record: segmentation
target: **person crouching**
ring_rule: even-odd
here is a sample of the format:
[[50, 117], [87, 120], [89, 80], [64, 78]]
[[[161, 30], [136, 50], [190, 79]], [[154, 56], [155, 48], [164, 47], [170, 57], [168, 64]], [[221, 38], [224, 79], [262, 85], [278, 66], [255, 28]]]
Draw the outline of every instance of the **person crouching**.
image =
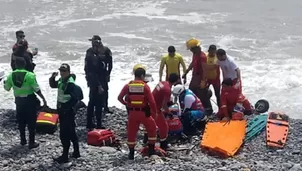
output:
[[57, 107], [60, 123], [60, 138], [63, 148], [63, 154], [59, 157], [53, 159], [59, 163], [67, 163], [68, 159], [70, 144], [70, 140], [73, 144], [74, 150], [72, 156], [75, 158], [79, 158], [80, 156], [78, 139], [75, 128], [76, 127], [75, 118], [75, 113], [73, 109], [78, 101], [74, 94], [75, 88], [74, 79], [70, 73], [70, 66], [67, 64], [62, 64], [59, 69], [61, 77], [58, 81], [55, 81], [55, 78], [58, 74], [58, 72], [54, 72], [50, 78], [49, 83], [51, 88], [58, 88]]
[[182, 111], [181, 119], [182, 117], [183, 130], [184, 134], [189, 135], [193, 135], [196, 133], [197, 129], [202, 129], [205, 125], [207, 121], [207, 118], [205, 110], [200, 100], [190, 89], [186, 89], [183, 85], [177, 85], [173, 87], [172, 93], [173, 95], [178, 97], [180, 106]]
[[217, 117], [220, 119], [226, 120], [230, 119], [237, 120], [242, 120], [244, 117], [244, 115], [249, 115], [253, 113], [253, 109], [250, 103], [246, 98], [241, 92], [241, 91], [234, 87], [232, 78], [227, 78], [222, 82], [221, 99], [221, 106], [218, 113], [217, 112]]

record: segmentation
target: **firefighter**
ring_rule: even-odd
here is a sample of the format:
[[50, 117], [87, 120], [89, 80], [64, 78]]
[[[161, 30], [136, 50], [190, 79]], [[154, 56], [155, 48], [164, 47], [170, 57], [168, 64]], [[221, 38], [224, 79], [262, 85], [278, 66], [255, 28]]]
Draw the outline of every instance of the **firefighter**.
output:
[[147, 131], [148, 135], [148, 151], [149, 157], [155, 153], [154, 147], [155, 149], [156, 135], [156, 126], [155, 122], [153, 118], [156, 118], [156, 104], [149, 86], [144, 82], [146, 73], [146, 70], [142, 67], [137, 67], [134, 72], [135, 79], [124, 86], [118, 97], [118, 99], [122, 104], [126, 105], [128, 112], [128, 117], [127, 130], [128, 140], [129, 154], [128, 158], [133, 161], [134, 157], [134, 148], [136, 144], [136, 135], [139, 129], [139, 124], [143, 124]]

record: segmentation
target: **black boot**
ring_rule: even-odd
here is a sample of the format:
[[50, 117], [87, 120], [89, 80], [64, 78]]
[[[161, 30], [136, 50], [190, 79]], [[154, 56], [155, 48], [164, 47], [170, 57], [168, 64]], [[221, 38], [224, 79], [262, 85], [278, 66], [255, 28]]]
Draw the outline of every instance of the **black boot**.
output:
[[145, 132], [143, 140], [143, 144], [146, 145], [148, 141], [148, 134], [146, 133]]
[[39, 147], [39, 143], [36, 143], [35, 140], [35, 132], [33, 131], [29, 131], [29, 149], [31, 149]]
[[112, 111], [107, 107], [104, 108], [104, 113], [114, 114], [113, 113], [113, 111]]
[[25, 135], [25, 131], [24, 133], [20, 133], [20, 137], [21, 141], [20, 144], [23, 146], [27, 144], [26, 136]]
[[163, 140], [165, 141], [161, 141], [160, 144], [160, 148], [166, 151], [168, 148], [168, 144], [167, 140]]
[[129, 152], [128, 157], [129, 160], [134, 160], [134, 152], [135, 154], [134, 148], [129, 148]]
[[54, 158], [54, 161], [58, 162], [59, 164], [68, 163], [69, 162], [68, 158], [69, 148], [64, 148], [63, 146], [63, 154], [60, 156], [56, 158]]
[[148, 144], [148, 155], [151, 156], [155, 154], [155, 144]]
[[76, 142], [73, 142], [73, 146], [74, 150], [72, 156], [73, 158], [77, 158], [81, 157], [79, 149], [79, 144], [76, 140]]

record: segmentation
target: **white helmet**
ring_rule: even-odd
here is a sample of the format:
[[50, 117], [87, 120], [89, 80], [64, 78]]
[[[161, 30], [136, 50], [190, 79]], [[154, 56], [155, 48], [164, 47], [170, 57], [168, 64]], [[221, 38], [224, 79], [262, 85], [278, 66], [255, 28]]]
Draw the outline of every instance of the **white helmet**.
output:
[[179, 96], [184, 90], [185, 92], [185, 88], [184, 85], [179, 84], [175, 86], [174, 87], [172, 91], [172, 94], [175, 96]]

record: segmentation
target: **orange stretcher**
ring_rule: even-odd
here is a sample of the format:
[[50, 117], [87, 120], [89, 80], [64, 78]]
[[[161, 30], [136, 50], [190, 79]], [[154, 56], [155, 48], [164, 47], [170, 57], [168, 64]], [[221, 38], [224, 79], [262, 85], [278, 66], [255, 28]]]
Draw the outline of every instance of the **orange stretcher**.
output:
[[229, 157], [234, 156], [239, 149], [243, 143], [245, 136], [246, 122], [245, 120], [239, 121], [232, 120], [230, 121], [224, 121], [208, 123], [206, 126], [204, 134], [200, 144], [201, 148], [208, 150], [212, 152], [216, 152], [224, 156]]
[[266, 140], [267, 146], [272, 147], [283, 148], [286, 142], [288, 134], [289, 128], [289, 118], [286, 114], [275, 112], [270, 112], [268, 115], [267, 123], [266, 128]]

